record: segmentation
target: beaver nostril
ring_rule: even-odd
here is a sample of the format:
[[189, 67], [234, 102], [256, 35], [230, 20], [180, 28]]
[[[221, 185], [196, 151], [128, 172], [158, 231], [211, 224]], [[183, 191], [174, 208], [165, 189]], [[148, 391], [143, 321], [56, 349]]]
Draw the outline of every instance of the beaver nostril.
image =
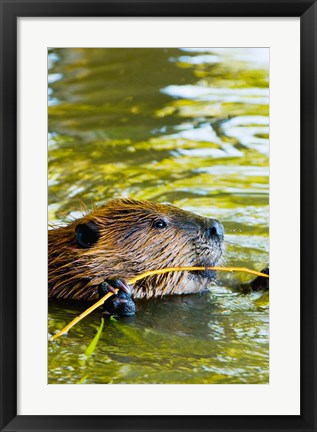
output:
[[209, 232], [210, 236], [217, 235], [217, 229], [215, 227], [211, 227], [213, 228], [210, 228]]
[[216, 237], [223, 238], [224, 234], [224, 229], [222, 224], [216, 220], [211, 220], [211, 222], [208, 227], [207, 230], [207, 235], [209, 239], [218, 236]]

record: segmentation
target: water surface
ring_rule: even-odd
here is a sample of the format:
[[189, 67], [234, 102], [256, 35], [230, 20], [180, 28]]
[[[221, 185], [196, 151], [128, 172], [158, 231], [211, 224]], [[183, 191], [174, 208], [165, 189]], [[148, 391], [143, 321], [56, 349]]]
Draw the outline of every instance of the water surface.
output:
[[[49, 51], [49, 223], [64, 223], [81, 215], [83, 208], [102, 204], [112, 197], [128, 197], [172, 203], [184, 209], [221, 220], [225, 228], [225, 263], [235, 266], [246, 266], [260, 270], [268, 264], [269, 174], [269, 112], [268, 49], [189, 48], [185, 49], [53, 49]], [[100, 325], [101, 313], [97, 311], [78, 324], [68, 335], [49, 345], [48, 381], [54, 383], [267, 383], [269, 379], [269, 301], [267, 292], [241, 294], [232, 288], [235, 282], [248, 280], [247, 276], [222, 274], [218, 286], [213, 286], [209, 293], [138, 302], [138, 313], [131, 319], [106, 320], [104, 331], [93, 355], [88, 361], [83, 354]], [[84, 309], [84, 305], [49, 302], [49, 332], [54, 333]]]

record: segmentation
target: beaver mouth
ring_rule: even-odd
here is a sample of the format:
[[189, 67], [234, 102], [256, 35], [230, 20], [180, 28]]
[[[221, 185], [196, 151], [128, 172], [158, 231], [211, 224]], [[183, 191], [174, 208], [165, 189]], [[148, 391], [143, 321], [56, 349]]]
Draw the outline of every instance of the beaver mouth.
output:
[[216, 278], [216, 272], [213, 270], [206, 270], [202, 271], [191, 271], [190, 273], [194, 275], [195, 277], [200, 279], [215, 280]]
[[203, 270], [205, 271], [200, 271], [196, 272], [198, 277], [202, 278], [203, 279], [213, 280], [216, 279], [216, 271], [212, 270]]
[[[191, 274], [200, 279], [215, 280], [216, 278], [216, 271], [214, 270], [205, 270], [199, 271], [190, 271]], [[196, 267], [212, 267], [216, 265], [216, 263], [199, 263], [194, 265]]]

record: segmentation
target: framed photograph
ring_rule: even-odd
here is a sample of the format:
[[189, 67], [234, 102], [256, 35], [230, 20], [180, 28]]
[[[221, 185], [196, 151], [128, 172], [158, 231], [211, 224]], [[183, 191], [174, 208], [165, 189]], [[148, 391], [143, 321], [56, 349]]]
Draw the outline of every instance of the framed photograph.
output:
[[[40, 3], [1, 1], [1, 418], [1, 431], [133, 430], [247, 430], [316, 431], [316, 329], [315, 211], [316, 189], [316, 1], [287, 1], [279, 4], [264, 1], [202, 2], [55, 2], [45, 0]], [[72, 327], [66, 325], [95, 303], [97, 308]]]

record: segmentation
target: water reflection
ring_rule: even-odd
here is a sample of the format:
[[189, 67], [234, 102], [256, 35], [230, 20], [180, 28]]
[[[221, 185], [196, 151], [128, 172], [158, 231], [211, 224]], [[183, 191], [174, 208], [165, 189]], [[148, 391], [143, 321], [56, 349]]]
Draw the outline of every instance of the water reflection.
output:
[[[171, 49], [55, 49], [49, 51], [49, 137], [49, 222], [60, 223], [81, 215], [83, 205], [89, 207], [106, 202], [109, 198], [126, 196], [163, 202], [167, 201], [194, 212], [221, 219], [226, 229], [226, 262], [238, 266], [242, 265], [261, 269], [268, 264], [269, 122], [268, 50], [263, 48], [203, 48]], [[261, 383], [268, 382], [268, 294], [240, 295], [232, 289], [232, 275], [221, 274], [221, 286], [215, 286], [209, 294], [155, 300], [138, 304], [139, 312], [131, 322], [108, 321], [96, 352], [88, 365], [81, 357], [99, 325], [100, 317], [97, 312], [78, 325], [70, 335], [58, 344], [49, 348], [49, 382], [78, 382], [86, 375], [86, 382], [160, 382]], [[79, 305], [62, 306], [52, 303], [49, 309], [49, 331], [54, 332], [82, 310]]]

